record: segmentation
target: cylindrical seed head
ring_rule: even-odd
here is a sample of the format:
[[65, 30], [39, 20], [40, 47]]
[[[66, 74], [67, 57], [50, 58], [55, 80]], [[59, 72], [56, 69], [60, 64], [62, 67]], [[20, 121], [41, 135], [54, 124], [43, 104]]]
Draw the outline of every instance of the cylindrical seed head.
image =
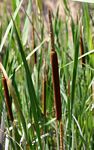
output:
[[57, 55], [55, 51], [51, 51], [51, 58], [52, 72], [53, 83], [54, 95], [55, 106], [56, 112], [56, 118], [57, 120], [61, 120], [62, 114], [61, 103], [60, 88], [59, 78], [58, 65]]

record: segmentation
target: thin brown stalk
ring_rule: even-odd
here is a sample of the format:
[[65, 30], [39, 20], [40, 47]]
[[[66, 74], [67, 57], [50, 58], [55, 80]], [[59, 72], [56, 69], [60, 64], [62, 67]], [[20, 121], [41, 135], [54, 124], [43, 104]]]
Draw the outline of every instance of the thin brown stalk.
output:
[[6, 79], [3, 75], [2, 80], [4, 89], [4, 93], [6, 102], [6, 106], [8, 111], [8, 115], [11, 121], [13, 122], [13, 115], [12, 111], [11, 102], [9, 94], [9, 92]]
[[[34, 24], [32, 24], [32, 50], [35, 49], [35, 33], [34, 28]], [[37, 62], [37, 53], [35, 51], [34, 56], [34, 64], [38, 63]]]
[[[81, 28], [80, 39], [80, 52], [82, 56], [84, 53], [84, 47], [82, 35], [82, 30]], [[84, 63], [85, 65], [85, 57], [84, 57], [81, 59], [82, 67], [85, 67]]]
[[60, 150], [64, 150], [63, 137], [64, 137], [63, 124], [61, 119], [60, 124]]
[[50, 32], [51, 44], [51, 50], [54, 51], [55, 50], [54, 45], [54, 36], [52, 24], [51, 13], [49, 9], [49, 26]]

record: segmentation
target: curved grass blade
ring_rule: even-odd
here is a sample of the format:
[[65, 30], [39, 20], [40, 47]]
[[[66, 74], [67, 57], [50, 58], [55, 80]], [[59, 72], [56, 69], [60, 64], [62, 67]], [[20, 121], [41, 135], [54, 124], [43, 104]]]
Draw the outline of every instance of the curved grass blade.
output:
[[73, 145], [72, 141], [73, 142], [72, 132], [74, 132], [70, 129], [72, 129], [73, 122], [72, 118], [72, 114], [74, 109], [73, 105], [74, 106], [75, 91], [76, 84], [76, 80], [77, 70], [78, 62], [79, 48], [79, 32], [80, 34], [79, 30], [79, 26], [74, 24], [74, 22], [72, 19], [72, 24], [71, 29], [72, 27], [72, 32], [74, 47], [74, 62], [73, 67], [72, 80], [72, 84], [71, 93], [70, 100], [71, 98], [70, 104], [69, 119], [69, 133], [70, 137], [69, 140], [69, 144], [70, 150], [72, 145], [73, 147], [72, 143]]
[[80, 136], [86, 146], [86, 141], [85, 140], [80, 126], [79, 123], [74, 115], [72, 115], [73, 118], [79, 130]]
[[[47, 39], [46, 37], [40, 44], [40, 45], [36, 47], [33, 51], [30, 52], [26, 58], [27, 62], [29, 60], [34, 53], [40, 49], [43, 44], [49, 41], [48, 37]], [[23, 62], [15, 69], [15, 73], [16, 72], [23, 66]], [[12, 73], [10, 76], [10, 79], [13, 75]]]
[[38, 120], [38, 115], [40, 112], [39, 106], [37, 106], [37, 100], [35, 92], [34, 87], [31, 76], [28, 65], [26, 59], [24, 52], [23, 47], [19, 34], [17, 30], [17, 28], [15, 24], [14, 19], [13, 21], [14, 27], [17, 41], [19, 49], [19, 51], [21, 55], [23, 62], [26, 74], [26, 78], [27, 82], [28, 91], [30, 99], [30, 101], [32, 108], [32, 112], [34, 119], [35, 123], [36, 131], [37, 134], [40, 147], [41, 150], [42, 148], [40, 135], [40, 131], [38, 123], [39, 119]]
[[73, 35], [74, 49], [75, 50], [74, 55], [74, 62], [73, 71], [72, 84], [71, 98], [71, 114], [72, 116], [73, 108], [74, 101], [75, 91], [75, 85], [76, 81], [77, 69], [78, 62], [79, 48], [79, 27], [77, 26], [78, 27], [74, 26], [74, 24], [72, 21], [73, 25], [72, 23], [72, 28], [73, 32], [72, 30]]

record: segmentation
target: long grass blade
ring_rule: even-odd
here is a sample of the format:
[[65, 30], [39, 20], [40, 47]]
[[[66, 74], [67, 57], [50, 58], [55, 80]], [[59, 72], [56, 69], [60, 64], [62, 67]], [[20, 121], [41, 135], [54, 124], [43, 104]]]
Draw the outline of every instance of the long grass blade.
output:
[[28, 92], [30, 97], [30, 101], [32, 109], [32, 111], [35, 123], [36, 131], [38, 137], [40, 148], [41, 150], [42, 148], [40, 136], [40, 131], [38, 121], [39, 123], [38, 115], [40, 111], [39, 106], [37, 106], [37, 100], [35, 92], [33, 83], [31, 77], [31, 76], [28, 65], [26, 59], [24, 52], [23, 47], [19, 34], [17, 30], [17, 28], [13, 19], [14, 29], [15, 27], [15, 32], [19, 48], [19, 51], [21, 55], [23, 62], [26, 74], [27, 85], [28, 87]]

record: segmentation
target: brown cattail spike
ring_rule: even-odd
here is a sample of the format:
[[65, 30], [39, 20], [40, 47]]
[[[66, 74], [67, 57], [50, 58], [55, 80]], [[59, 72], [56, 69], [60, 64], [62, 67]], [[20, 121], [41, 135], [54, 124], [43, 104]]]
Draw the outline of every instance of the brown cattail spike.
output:
[[49, 19], [50, 31], [51, 45], [51, 58], [52, 72], [53, 83], [54, 95], [55, 106], [56, 112], [56, 118], [57, 120], [61, 120], [62, 115], [61, 104], [60, 89], [59, 77], [58, 66], [58, 61], [56, 52], [54, 46], [54, 37], [52, 24], [51, 13], [49, 9]]
[[[82, 29], [81, 27], [80, 38], [80, 43], [81, 55], [85, 54], [84, 53], [84, 47], [82, 35]], [[84, 57], [81, 59], [82, 63], [82, 67], [84, 67], [85, 61], [85, 57]]]
[[49, 24], [50, 32], [51, 44], [51, 48], [53, 49], [50, 49], [54, 51], [54, 37], [52, 24], [51, 13], [49, 9]]
[[61, 103], [60, 88], [59, 77], [58, 66], [58, 62], [57, 55], [55, 51], [51, 51], [51, 58], [52, 72], [53, 83], [54, 95], [55, 104], [56, 114], [56, 118], [57, 120], [61, 120], [62, 114]]
[[8, 115], [11, 121], [13, 122], [13, 116], [12, 111], [10, 98], [7, 84], [6, 78], [3, 76], [2, 80], [4, 88], [4, 93], [6, 101], [6, 105], [8, 110]]

